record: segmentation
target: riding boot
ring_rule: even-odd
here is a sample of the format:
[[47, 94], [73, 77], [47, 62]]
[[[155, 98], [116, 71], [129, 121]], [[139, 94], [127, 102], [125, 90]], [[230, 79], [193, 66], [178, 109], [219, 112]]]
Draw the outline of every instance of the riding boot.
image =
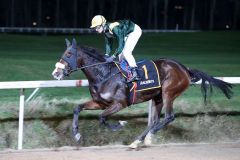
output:
[[132, 75], [130, 79], [128, 79], [127, 83], [130, 83], [131, 82], [140, 80], [140, 78], [137, 71], [137, 67], [135, 67], [131, 69]]

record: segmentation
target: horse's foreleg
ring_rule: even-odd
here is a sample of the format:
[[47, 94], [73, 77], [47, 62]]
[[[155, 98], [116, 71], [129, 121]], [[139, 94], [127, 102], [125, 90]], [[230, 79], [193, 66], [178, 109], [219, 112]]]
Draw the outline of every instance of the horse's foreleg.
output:
[[89, 102], [84, 103], [77, 106], [73, 111], [73, 115], [72, 130], [73, 136], [76, 142], [77, 141], [78, 143], [79, 139], [80, 141], [81, 135], [78, 130], [78, 121], [80, 112], [84, 109], [93, 110], [101, 109], [101, 106], [97, 103], [93, 101], [89, 101]]
[[100, 124], [102, 124], [106, 126], [114, 131], [116, 131], [123, 127], [126, 123], [126, 121], [119, 121], [118, 124], [110, 124], [106, 121], [106, 117], [118, 112], [119, 111], [122, 109], [123, 109], [123, 108], [122, 104], [118, 103], [116, 104], [114, 104], [105, 110], [104, 111], [100, 116]]
[[78, 105], [73, 111], [73, 115], [72, 130], [73, 136], [75, 140], [75, 141], [79, 141], [81, 137], [81, 135], [78, 131], [78, 121], [79, 115], [82, 110], [84, 105], [82, 104]]

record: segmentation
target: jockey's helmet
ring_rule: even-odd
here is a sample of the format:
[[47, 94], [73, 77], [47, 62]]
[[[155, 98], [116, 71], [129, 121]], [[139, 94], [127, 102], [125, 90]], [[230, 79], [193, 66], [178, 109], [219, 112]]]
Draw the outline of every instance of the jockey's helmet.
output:
[[106, 23], [106, 20], [104, 16], [100, 15], [95, 15], [97, 16], [94, 16], [91, 22], [91, 24], [90, 28], [94, 28], [98, 26], [103, 25]]

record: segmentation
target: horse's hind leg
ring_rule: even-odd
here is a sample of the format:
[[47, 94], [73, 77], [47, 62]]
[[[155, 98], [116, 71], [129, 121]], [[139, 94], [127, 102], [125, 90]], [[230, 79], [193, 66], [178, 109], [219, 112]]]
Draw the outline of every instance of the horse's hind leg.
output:
[[152, 98], [151, 112], [150, 117], [151, 115], [150, 119], [150, 123], [147, 125], [151, 126], [156, 123], [160, 120], [160, 117], [163, 105], [162, 100], [162, 98], [160, 94], [159, 96], [156, 96], [153, 100]]
[[176, 85], [172, 86], [171, 83], [166, 83], [166, 86], [163, 85], [162, 88], [163, 89], [162, 94], [162, 98], [159, 98], [159, 102], [163, 102], [158, 104], [162, 107], [161, 108], [166, 108], [165, 117], [163, 121], [159, 121], [146, 129], [138, 138], [138, 139], [133, 142], [129, 147], [132, 148], [137, 148], [140, 143], [144, 140], [147, 135], [150, 136], [158, 131], [162, 128], [164, 127], [174, 120], [173, 106], [173, 102], [176, 97], [182, 93], [185, 88], [179, 87], [181, 88], [176, 88]]
[[[163, 105], [162, 99], [161, 95], [160, 95], [156, 97], [152, 100], [151, 113], [149, 116], [151, 116], [150, 119], [151, 120], [149, 124], [147, 125], [152, 126], [155, 124], [159, 122], [162, 109]], [[152, 143], [153, 134], [150, 132], [148, 132], [144, 140], [144, 144], [147, 145], [151, 145]]]
[[152, 139], [153, 135], [150, 131], [153, 127], [154, 126], [158, 123], [160, 119], [161, 111], [163, 107], [162, 95], [160, 94], [154, 98], [153, 101], [152, 108], [153, 113], [151, 115], [151, 121], [149, 125], [144, 131], [133, 143], [129, 145], [129, 148], [137, 148], [139, 144], [143, 142], [144, 139], [144, 144], [146, 145], [150, 145], [152, 143]]
[[170, 122], [174, 121], [175, 117], [173, 111], [173, 102], [177, 96], [178, 97], [189, 85], [189, 81], [188, 77], [183, 77], [179, 83], [177, 84], [179, 85], [175, 85], [174, 78], [172, 82], [173, 83], [166, 83], [166, 85], [163, 85], [162, 88], [163, 88], [162, 92], [163, 106], [166, 110], [165, 115], [165, 117], [163, 121], [159, 122], [152, 127], [150, 131], [150, 132], [154, 134], [162, 128], [169, 124]]
[[169, 124], [170, 122], [174, 121], [175, 117], [173, 111], [173, 102], [172, 98], [165, 98], [164, 101], [164, 107], [166, 107], [165, 117], [164, 117], [163, 121], [160, 121], [153, 126], [150, 131], [150, 133], [154, 134], [162, 128]]
[[[139, 144], [143, 142], [147, 135], [147, 139], [150, 137], [159, 130], [174, 120], [174, 116], [172, 106], [172, 103], [174, 101], [168, 98], [170, 96], [165, 96], [168, 95], [169, 94], [164, 94], [166, 95], [162, 97], [164, 98], [163, 99], [162, 103], [157, 104], [162, 107], [159, 108], [165, 107], [166, 108], [166, 112], [164, 120], [162, 122], [158, 121], [159, 122], [155, 123], [147, 128], [138, 138], [138, 139], [134, 141], [131, 145], [128, 146], [131, 148], [137, 148]], [[145, 140], [147, 141], [149, 140]], [[147, 145], [149, 145], [148, 143]], [[160, 112], [159, 113], [160, 115]]]
[[88, 102], [78, 105], [73, 111], [73, 115], [72, 130], [73, 136], [76, 142], [77, 141], [78, 143], [79, 139], [80, 141], [81, 135], [78, 131], [78, 121], [80, 112], [84, 109], [94, 110], [103, 108], [97, 103], [93, 101], [88, 101]]

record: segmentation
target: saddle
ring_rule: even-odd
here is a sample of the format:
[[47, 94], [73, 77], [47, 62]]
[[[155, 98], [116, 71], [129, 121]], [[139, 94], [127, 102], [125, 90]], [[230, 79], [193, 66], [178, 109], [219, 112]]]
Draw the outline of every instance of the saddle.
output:
[[130, 68], [127, 62], [127, 61], [124, 60], [120, 62], [120, 64], [115, 63], [121, 73], [125, 78], [129, 93], [128, 100], [128, 105], [135, 104], [135, 100], [137, 92], [146, 91], [144, 90], [149, 90], [162, 87], [161, 86], [160, 81], [160, 76], [158, 72], [157, 68], [155, 64], [152, 60], [146, 60], [137, 62], [137, 66], [138, 66], [137, 70], [140, 77], [140, 80], [129, 83], [127, 83], [127, 80], [131, 77], [131, 73]]

